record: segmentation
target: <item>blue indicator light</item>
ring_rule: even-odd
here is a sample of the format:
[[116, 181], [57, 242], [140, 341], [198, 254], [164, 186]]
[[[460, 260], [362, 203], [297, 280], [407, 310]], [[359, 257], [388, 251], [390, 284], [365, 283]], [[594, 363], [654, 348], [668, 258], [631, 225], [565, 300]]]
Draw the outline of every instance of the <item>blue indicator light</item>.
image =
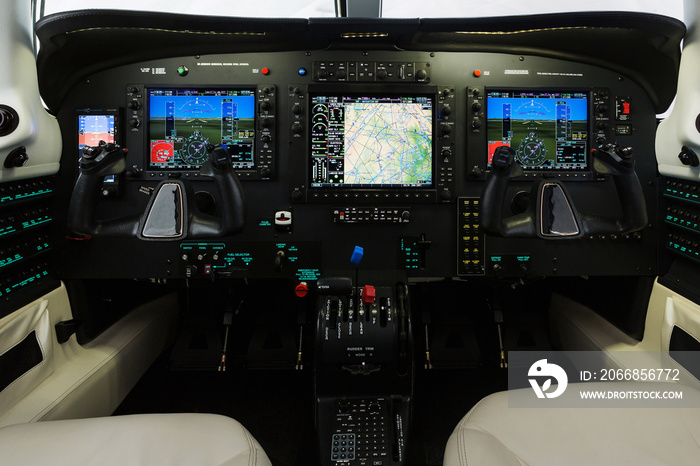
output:
[[305, 76], [307, 74], [307, 70], [306, 69], [302, 67], [303, 68], [299, 68], [298, 73], [301, 76]]

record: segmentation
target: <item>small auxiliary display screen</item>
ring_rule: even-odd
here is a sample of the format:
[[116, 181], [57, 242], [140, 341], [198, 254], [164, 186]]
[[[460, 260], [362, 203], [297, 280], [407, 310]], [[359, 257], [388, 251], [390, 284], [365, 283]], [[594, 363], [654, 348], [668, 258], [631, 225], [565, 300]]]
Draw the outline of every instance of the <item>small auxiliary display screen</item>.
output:
[[148, 167], [152, 170], [188, 170], [197, 169], [208, 160], [207, 144], [220, 144], [228, 146], [232, 154], [234, 169], [253, 169], [255, 164], [254, 157], [256, 89], [249, 89], [148, 89]]
[[311, 101], [311, 144], [310, 163], [312, 188], [417, 188], [433, 186], [433, 163], [434, 95], [345, 95], [311, 94]]
[[589, 120], [589, 92], [571, 91], [520, 90], [497, 90], [491, 89], [486, 92], [487, 108], [488, 167], [490, 167], [494, 152], [500, 146], [510, 146], [515, 152], [515, 159], [525, 170], [585, 170], [587, 166]]
[[117, 116], [114, 114], [78, 114], [78, 144], [79, 156], [82, 156], [82, 151], [85, 147], [92, 146], [90, 147], [98, 146], [101, 140], [107, 143], [116, 143], [116, 138]]

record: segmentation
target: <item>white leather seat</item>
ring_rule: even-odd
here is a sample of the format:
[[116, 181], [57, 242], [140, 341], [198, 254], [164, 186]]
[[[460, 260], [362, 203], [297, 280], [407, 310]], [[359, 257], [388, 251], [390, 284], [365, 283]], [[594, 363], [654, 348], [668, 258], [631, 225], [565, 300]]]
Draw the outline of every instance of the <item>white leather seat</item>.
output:
[[[697, 464], [700, 457], [700, 408], [598, 408], [594, 409], [578, 408], [508, 408], [508, 392], [499, 392], [484, 398], [461, 420], [446, 445], [444, 466], [514, 465], [684, 465]], [[684, 386], [684, 401], [699, 407], [700, 391]], [[590, 383], [591, 389], [629, 389], [629, 384], [604, 384]], [[672, 388], [675, 384], [657, 384]]]
[[0, 464], [5, 465], [130, 465], [180, 465], [271, 466], [270, 461], [258, 443], [240, 423], [228, 417], [210, 414], [149, 414], [85, 419], [50, 421], [11, 425], [0, 429]]

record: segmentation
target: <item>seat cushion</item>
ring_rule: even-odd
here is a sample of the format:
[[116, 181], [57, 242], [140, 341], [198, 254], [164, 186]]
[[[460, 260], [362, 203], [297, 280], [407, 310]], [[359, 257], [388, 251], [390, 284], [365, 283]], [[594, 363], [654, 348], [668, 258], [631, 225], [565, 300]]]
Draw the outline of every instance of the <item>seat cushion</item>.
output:
[[[508, 392], [499, 392], [484, 398], [462, 419], [451, 436], [446, 447], [444, 466], [517, 465], [617, 465], [621, 464], [668, 465], [696, 464], [700, 455], [700, 408], [544, 408], [508, 408]], [[587, 384], [591, 390], [618, 390], [631, 389], [629, 384]], [[684, 386], [684, 400], [695, 406], [700, 402], [700, 391]], [[655, 384], [659, 388], [672, 390], [675, 384]]]
[[50, 421], [14, 425], [0, 428], [0, 463], [16, 465], [37, 465], [41, 464], [62, 465], [184, 465], [270, 466], [270, 461], [258, 443], [240, 423], [228, 417], [209, 414], [147, 414], [86, 419]]

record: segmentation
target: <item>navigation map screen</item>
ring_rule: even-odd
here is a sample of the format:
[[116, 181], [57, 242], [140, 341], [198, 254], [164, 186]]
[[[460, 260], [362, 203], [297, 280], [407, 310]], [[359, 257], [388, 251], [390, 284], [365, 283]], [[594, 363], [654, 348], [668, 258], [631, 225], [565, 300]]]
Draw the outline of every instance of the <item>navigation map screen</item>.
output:
[[82, 150], [88, 146], [94, 147], [99, 145], [100, 141], [108, 143], [116, 143], [116, 120], [117, 118], [115, 114], [78, 114], [78, 145], [79, 155], [82, 156]]
[[229, 146], [232, 155], [233, 167], [239, 169], [254, 169], [255, 116], [256, 90], [252, 89], [148, 89], [148, 108], [149, 170], [198, 169], [208, 158], [207, 144], [220, 144]]
[[588, 92], [502, 90], [487, 90], [487, 100], [488, 167], [490, 167], [494, 152], [500, 146], [510, 146], [515, 152], [515, 159], [525, 170], [583, 170], [587, 168], [588, 139]]
[[321, 188], [398, 188], [433, 187], [433, 120], [434, 96], [373, 96], [311, 95], [311, 188]]

